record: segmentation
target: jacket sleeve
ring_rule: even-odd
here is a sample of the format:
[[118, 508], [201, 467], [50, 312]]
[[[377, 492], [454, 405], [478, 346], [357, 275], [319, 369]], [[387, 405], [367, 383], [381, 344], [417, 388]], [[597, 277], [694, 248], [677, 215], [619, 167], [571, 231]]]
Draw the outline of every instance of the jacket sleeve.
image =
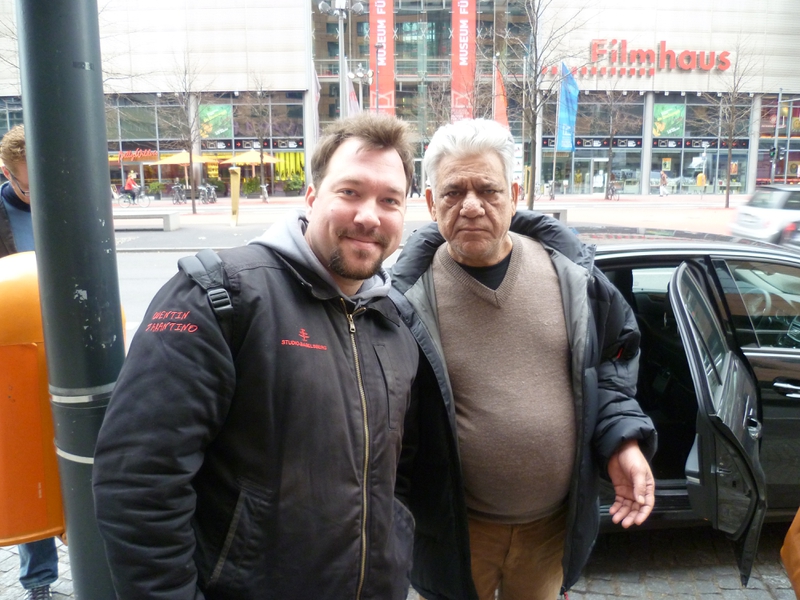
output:
[[595, 285], [594, 314], [597, 324], [600, 359], [597, 369], [598, 387], [598, 409], [594, 437], [594, 444], [600, 456], [607, 461], [623, 441], [636, 439], [647, 460], [651, 460], [657, 448], [657, 435], [652, 421], [642, 410], [635, 398], [638, 374], [640, 333], [632, 310], [618, 290], [613, 286], [599, 269], [594, 268]]
[[204, 598], [197, 586], [197, 572], [193, 558], [195, 543], [192, 521], [196, 499], [191, 482], [203, 463], [205, 450], [224, 423], [235, 385], [235, 373], [231, 354], [203, 290], [179, 272], [157, 293], [134, 339], [109, 405], [96, 445], [93, 482], [97, 523], [105, 544], [115, 589], [120, 599], [137, 598], [180, 600]]

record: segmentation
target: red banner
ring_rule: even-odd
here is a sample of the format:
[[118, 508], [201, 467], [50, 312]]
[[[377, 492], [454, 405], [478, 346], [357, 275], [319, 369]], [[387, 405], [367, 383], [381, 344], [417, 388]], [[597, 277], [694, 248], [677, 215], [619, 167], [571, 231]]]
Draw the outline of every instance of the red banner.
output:
[[374, 77], [370, 92], [371, 107], [377, 107], [377, 111], [395, 115], [395, 94], [394, 61], [395, 48], [394, 39], [394, 0], [370, 0], [370, 64], [373, 65]]
[[451, 103], [451, 121], [456, 121], [467, 118], [473, 118], [474, 111], [476, 57], [476, 0], [453, 0], [452, 19], [452, 70]]

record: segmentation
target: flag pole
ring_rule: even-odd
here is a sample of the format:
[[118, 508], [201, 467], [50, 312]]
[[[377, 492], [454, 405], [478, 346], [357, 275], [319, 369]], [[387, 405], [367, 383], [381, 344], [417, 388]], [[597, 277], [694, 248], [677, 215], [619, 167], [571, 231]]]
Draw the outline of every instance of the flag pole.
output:
[[555, 132], [554, 145], [553, 160], [551, 184], [551, 197], [555, 196], [555, 183], [556, 163], [558, 147], [559, 133], [559, 120], [561, 97], [561, 84], [559, 83], [557, 98]]

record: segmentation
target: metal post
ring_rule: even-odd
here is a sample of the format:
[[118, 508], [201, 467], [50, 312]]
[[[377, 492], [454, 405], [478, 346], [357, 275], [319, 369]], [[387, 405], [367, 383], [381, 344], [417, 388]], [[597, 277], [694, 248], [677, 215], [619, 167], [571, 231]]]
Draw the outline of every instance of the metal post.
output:
[[109, 188], [108, 157], [97, 4], [96, 0], [19, 0], [17, 17], [27, 156], [33, 200], [32, 211], [52, 410], [73, 581], [76, 597], [96, 600], [115, 599], [104, 547], [96, 525], [91, 484], [93, 457], [97, 435], [124, 358], [124, 344]]
[[779, 131], [780, 113], [782, 93], [782, 87], [779, 90], [776, 112], [776, 117], [773, 148], [775, 148], [775, 156], [771, 160], [770, 182], [774, 184], [777, 160], [778, 160], [777, 153]]
[[339, 81], [340, 88], [339, 92], [340, 108], [340, 118], [344, 118], [348, 116], [348, 91], [347, 66], [345, 54], [344, 29], [345, 14], [344, 9], [339, 9], [337, 12], [339, 27]]
[[787, 102], [789, 107], [787, 121], [787, 132], [784, 156], [784, 167], [783, 165], [784, 175], [783, 181], [786, 185], [788, 177], [789, 151], [791, 144], [793, 104], [791, 100]]

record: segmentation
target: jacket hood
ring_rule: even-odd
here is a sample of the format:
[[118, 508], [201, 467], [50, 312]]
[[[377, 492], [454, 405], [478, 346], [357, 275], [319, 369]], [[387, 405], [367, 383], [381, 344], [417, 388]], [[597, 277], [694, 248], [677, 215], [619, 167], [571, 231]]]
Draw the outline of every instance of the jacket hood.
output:
[[[292, 263], [302, 266], [312, 271], [331, 287], [332, 291], [339, 295], [347, 297], [311, 249], [304, 236], [309, 221], [302, 210], [292, 212], [285, 218], [275, 223], [262, 235], [250, 241], [249, 244], [259, 244], [267, 247], [275, 251]], [[391, 280], [387, 271], [382, 268], [377, 274], [364, 281], [356, 294], [350, 297], [354, 302], [359, 303], [387, 296], [391, 285]]]
[[[594, 246], [587, 245], [580, 241], [569, 228], [558, 220], [542, 213], [528, 210], [519, 210], [512, 217], [510, 231], [536, 239], [545, 245], [556, 250], [578, 265], [590, 268], [594, 258]], [[394, 287], [403, 294], [416, 282], [429, 267], [437, 250], [445, 241], [438, 228], [438, 224], [433, 222], [416, 230], [406, 241], [402, 252], [391, 269], [391, 276]]]

